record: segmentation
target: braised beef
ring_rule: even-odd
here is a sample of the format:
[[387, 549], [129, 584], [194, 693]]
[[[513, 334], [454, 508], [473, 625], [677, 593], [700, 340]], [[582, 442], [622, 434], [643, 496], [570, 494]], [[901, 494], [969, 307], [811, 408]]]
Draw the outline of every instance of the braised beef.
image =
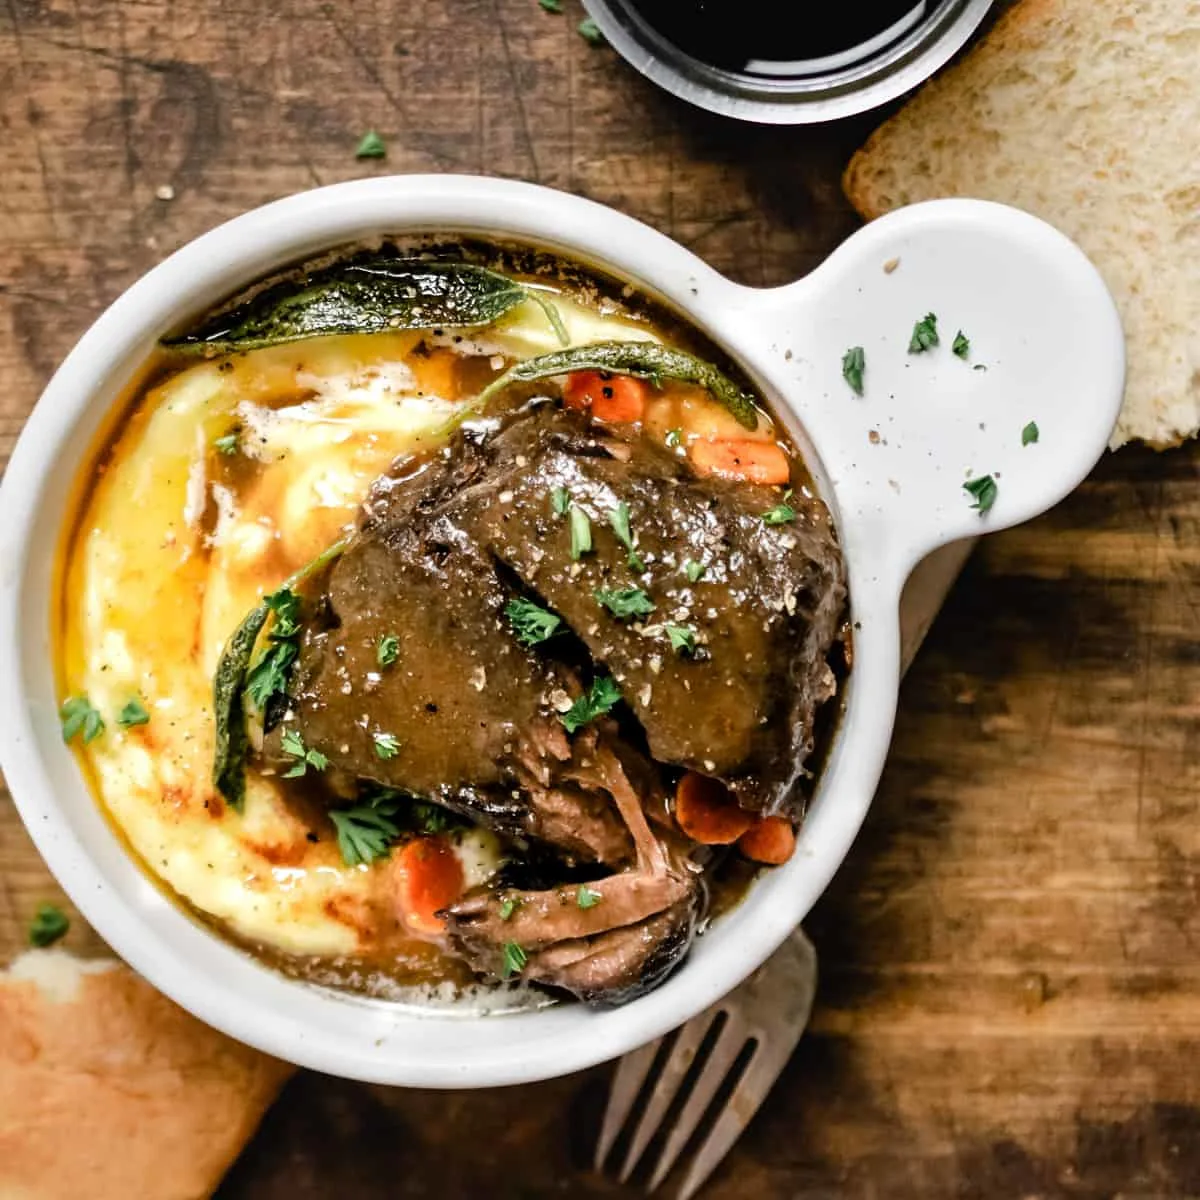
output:
[[[545, 404], [512, 422], [487, 445], [487, 484], [460, 497], [461, 526], [505, 563], [573, 629], [595, 661], [609, 668], [647, 736], [653, 759], [721, 778], [746, 809], [799, 817], [802, 798], [796, 785], [812, 748], [814, 714], [833, 689], [833, 677], [826, 662], [846, 598], [841, 559], [825, 507], [807, 494], [790, 498], [794, 520], [774, 527], [761, 519], [780, 502], [778, 490], [694, 477], [684, 459], [643, 439], [630, 443], [593, 429], [583, 417]], [[553, 515], [549, 500], [553, 488], [564, 488], [590, 520], [593, 550], [573, 561], [567, 520]], [[640, 588], [655, 606], [649, 615], [621, 619], [597, 600], [596, 593]], [[623, 502], [636, 540], [636, 563], [611, 526], [612, 515]], [[666, 626], [696, 633], [696, 653], [673, 651]], [[704, 565], [704, 574], [693, 583], [685, 571], [689, 561]]]
[[[284, 728], [298, 728], [305, 746], [329, 758], [333, 775], [392, 787], [465, 814], [504, 835], [538, 838], [581, 860], [619, 865], [630, 857], [630, 836], [605, 797], [586, 793], [571, 782], [570, 773], [581, 766], [555, 712], [579, 689], [570, 671], [518, 644], [501, 610], [509, 598], [488, 555], [456, 524], [447, 506], [481, 466], [468, 441], [458, 456], [420, 464], [389, 492], [390, 508], [360, 535], [330, 571], [326, 605], [332, 624], [306, 628], [292, 682], [289, 721], [268, 740], [267, 752], [284, 765], [278, 744]], [[390, 638], [395, 661], [380, 663], [379, 646]]]
[[[686, 952], [706, 903], [701, 871], [667, 821], [666, 782], [682, 767], [721, 778], [749, 811], [799, 815], [797, 784], [812, 746], [814, 713], [833, 688], [826, 660], [845, 601], [841, 562], [825, 509], [802, 492], [789, 500], [795, 520], [772, 527], [761, 518], [780, 501], [775, 490], [695, 478], [683, 457], [642, 439], [626, 440], [553, 403], [534, 400], [514, 415], [459, 433], [438, 456], [409, 462], [374, 488], [357, 536], [329, 574], [321, 614], [304, 632], [283, 726], [267, 737], [266, 758], [286, 762], [279, 740], [287, 729], [330, 760], [326, 780], [335, 794], [369, 780], [454, 809], [522, 844], [532, 839], [567, 864], [593, 863], [614, 873], [587, 883], [597, 898], [581, 907], [577, 882], [521, 891], [491, 886], [464, 897], [445, 913], [450, 943], [478, 972], [503, 975], [506, 943], [517, 943], [526, 956], [522, 977], [563, 988], [593, 1002], [619, 1002], [658, 982]], [[624, 699], [616, 711], [568, 735], [560, 716], [599, 674], [612, 674]], [[562, 630], [533, 648], [519, 642], [504, 607], [521, 594], [559, 615]], [[636, 588], [653, 602], [652, 612], [619, 617], [596, 594]], [[591, 550], [574, 554], [561, 490], [590, 520]], [[632, 552], [611, 522], [622, 504], [636, 545]], [[667, 626], [687, 635], [675, 650]], [[380, 663], [380, 645], [387, 638], [390, 662]], [[704, 564], [699, 579], [687, 573], [691, 562]]]
[[668, 834], [655, 834], [621, 757], [610, 746], [612, 728], [606, 722], [588, 755], [594, 786], [610, 795], [630, 829], [636, 848], [636, 863], [617, 874], [585, 884], [563, 885], [536, 892], [484, 887], [454, 904], [445, 912], [451, 941], [462, 956], [480, 971], [503, 975], [505, 946], [516, 943], [527, 957], [521, 974], [525, 979], [565, 989], [592, 1003], [623, 1003], [656, 985], [686, 953], [707, 897], [700, 871]]
[[[642, 919], [629, 923], [613, 922], [602, 911], [608, 894], [592, 910], [578, 910], [578, 887], [559, 887], [550, 899], [542, 892], [531, 911], [547, 916], [545, 921], [530, 920], [521, 927], [531, 929], [531, 941], [521, 973], [524, 980], [563, 989], [590, 1003], [614, 1005], [627, 1002], [657, 986], [684, 957], [692, 941], [705, 898], [700, 876], [691, 876], [688, 888], [680, 889], [676, 880], [665, 881], [641, 900], [657, 901], [668, 895], [676, 895], [663, 909], [652, 908]], [[505, 931], [491, 927], [495, 910], [479, 895], [456, 904], [448, 913], [452, 940], [471, 964], [496, 976], [504, 976], [503, 943], [521, 937], [509, 929], [507, 938], [495, 939]], [[617, 876], [589, 885], [597, 890], [627, 877]], [[547, 935], [559, 935], [558, 940], [546, 940]]]

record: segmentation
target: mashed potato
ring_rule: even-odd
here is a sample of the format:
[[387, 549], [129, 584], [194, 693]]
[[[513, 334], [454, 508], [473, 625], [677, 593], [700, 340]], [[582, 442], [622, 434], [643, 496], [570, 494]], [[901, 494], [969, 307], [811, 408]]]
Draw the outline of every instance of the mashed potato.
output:
[[[259, 599], [349, 528], [372, 481], [400, 455], [431, 446], [459, 401], [439, 393], [439, 355], [524, 357], [557, 347], [542, 310], [526, 302], [486, 331], [443, 332], [435, 339], [415, 331], [315, 339], [192, 364], [137, 397], [96, 473], [67, 553], [62, 658], [64, 695], [85, 695], [106, 720], [106, 732], [80, 749], [100, 801], [145, 867], [192, 906], [246, 940], [286, 955], [340, 958], [372, 955], [398, 923], [389, 861], [346, 867], [329, 824], [288, 806], [274, 780], [250, 772], [244, 815], [228, 809], [211, 785], [213, 742], [212, 679], [225, 639]], [[573, 342], [652, 336], [644, 327], [555, 298]], [[498, 868], [500, 849], [492, 835], [473, 830], [456, 844], [467, 885], [480, 883]], [[150, 721], [123, 729], [116, 716], [135, 697], [145, 706]]]

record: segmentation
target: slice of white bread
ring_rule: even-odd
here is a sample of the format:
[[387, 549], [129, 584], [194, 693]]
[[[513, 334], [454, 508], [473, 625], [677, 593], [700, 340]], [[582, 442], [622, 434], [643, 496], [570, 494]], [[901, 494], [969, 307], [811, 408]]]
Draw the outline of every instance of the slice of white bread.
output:
[[199, 1200], [210, 1195], [254, 1130], [292, 1068], [226, 1038], [188, 1015], [122, 964], [112, 961], [87, 962], [60, 949], [28, 951], [0, 975], [0, 1200]]
[[1088, 253], [1106, 279], [1121, 312], [1127, 338], [1128, 370], [1125, 401], [1112, 445], [1138, 439], [1160, 448], [1180, 443], [1200, 430], [1200, 0], [1026, 0], [1007, 11], [977, 47], [926, 87], [871, 136], [846, 169], [843, 185], [850, 201], [868, 219], [917, 200], [958, 195], [997, 200], [1032, 211], [1068, 234]]

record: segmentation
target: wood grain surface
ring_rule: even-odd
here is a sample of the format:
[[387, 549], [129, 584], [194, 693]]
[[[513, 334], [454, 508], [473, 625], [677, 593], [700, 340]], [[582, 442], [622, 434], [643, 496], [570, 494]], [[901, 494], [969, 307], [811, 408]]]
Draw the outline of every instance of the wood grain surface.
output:
[[[1200, 451], [1195, 443], [1161, 456], [1133, 447], [1108, 458], [1080, 490], [1046, 518], [988, 539], [972, 560], [905, 684], [892, 759], [863, 836], [810, 922], [823, 972], [812, 1028], [764, 1109], [708, 1189], [715, 1197], [1200, 1197]], [[0, 463], [52, 369], [101, 307], [173, 248], [243, 209], [312, 185], [385, 172], [472, 171], [532, 179], [606, 202], [667, 232], [734, 277], [753, 284], [784, 283], [812, 267], [857, 224], [838, 191], [839, 168], [874, 122], [869, 118], [812, 131], [743, 127], [690, 110], [646, 85], [606, 48], [591, 49], [575, 32], [579, 9], [554, 17], [532, 0], [364, 0], [352, 5], [300, 0], [6, 0], [0, 11]], [[469, 1094], [392, 1091], [299, 1074], [221, 1189], [226, 1200], [350, 1196], [547, 1197], [625, 1194], [586, 1169], [609, 1074], [606, 1068], [540, 1086]], [[58, 894], [23, 832], [8, 796], [0, 793], [0, 958], [17, 951], [35, 903]], [[388, 140], [384, 163], [355, 162], [355, 142], [372, 126]], [[99, 942], [77, 920], [68, 944], [95, 953]]]

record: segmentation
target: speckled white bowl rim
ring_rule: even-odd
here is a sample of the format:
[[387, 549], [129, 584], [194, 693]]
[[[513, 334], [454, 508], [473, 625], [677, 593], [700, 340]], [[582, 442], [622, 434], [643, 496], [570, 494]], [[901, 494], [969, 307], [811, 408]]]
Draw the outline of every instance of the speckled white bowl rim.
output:
[[[886, 756], [898, 696], [898, 597], [912, 565], [937, 545], [1015, 524], [1049, 508], [1081, 480], [1102, 453], [1118, 412], [1123, 384], [1123, 339], [1114, 306], [1096, 271], [1073, 243], [1029, 214], [967, 199], [935, 201], [899, 211], [860, 230], [805, 279], [763, 291], [734, 284], [670, 239], [625, 215], [573, 195], [502, 179], [440, 175], [381, 178], [326, 187], [281, 200], [230, 221], [179, 250], [129, 288], [87, 331], [47, 386], [15, 448], [0, 495], [0, 761], [23, 820], [54, 874], [99, 935], [151, 983], [205, 1022], [272, 1055], [330, 1074], [389, 1084], [448, 1088], [513, 1084], [557, 1076], [618, 1056], [676, 1027], [720, 998], [765, 960], [810, 909], [845, 856], [867, 811]], [[436, 1012], [348, 995], [286, 979], [185, 915], [131, 860], [88, 792], [76, 761], [61, 739], [51, 660], [52, 568], [72, 485], [101, 422], [160, 334], [274, 268], [333, 246], [373, 235], [438, 230], [531, 242], [608, 269], [687, 315], [748, 371], [797, 435], [838, 523], [848, 567], [855, 633], [854, 664], [842, 721], [791, 862], [763, 877], [743, 903], [698, 939], [685, 964], [659, 988], [623, 1008], [595, 1011], [574, 1003], [508, 1015]], [[968, 473], [996, 475], [999, 496], [986, 518], [972, 511], [961, 484]], [[912, 325], [928, 311], [938, 315], [943, 343], [929, 354], [906, 353]], [[855, 397], [841, 375], [842, 353], [860, 344], [866, 355], [865, 396]], [[972, 339], [967, 362], [950, 353], [958, 327]], [[1020, 430], [1033, 419], [1040, 442], [1022, 447]]]

